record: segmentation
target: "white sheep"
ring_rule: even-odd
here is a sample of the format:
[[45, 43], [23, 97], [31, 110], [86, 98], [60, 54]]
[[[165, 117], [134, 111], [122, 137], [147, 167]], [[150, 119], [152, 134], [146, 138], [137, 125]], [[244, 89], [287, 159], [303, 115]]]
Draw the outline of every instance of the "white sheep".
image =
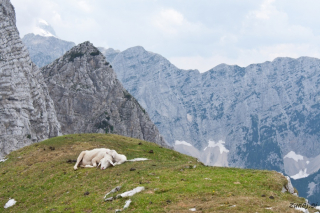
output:
[[127, 157], [126, 156], [122, 154], [118, 154], [115, 150], [107, 150], [106, 153], [112, 156], [113, 160], [114, 166], [117, 165], [119, 165], [127, 161]]
[[99, 149], [95, 149], [88, 151], [89, 150], [83, 151], [81, 152], [77, 159], [77, 161], [74, 167], [74, 170], [77, 170], [79, 164], [80, 167], [92, 168], [97, 167], [97, 163], [101, 164], [101, 169], [105, 169], [110, 166], [114, 166], [113, 161], [113, 157], [107, 153], [112, 150], [104, 148], [97, 148]]

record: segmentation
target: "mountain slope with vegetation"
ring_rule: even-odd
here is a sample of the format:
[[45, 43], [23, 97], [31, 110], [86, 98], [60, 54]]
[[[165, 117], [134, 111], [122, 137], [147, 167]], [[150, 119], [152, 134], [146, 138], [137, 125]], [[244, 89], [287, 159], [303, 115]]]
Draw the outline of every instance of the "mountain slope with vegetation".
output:
[[[293, 212], [297, 211], [289, 207], [290, 203], [304, 203], [304, 199], [296, 197], [288, 193], [281, 193], [282, 186], [287, 183], [285, 177], [274, 171], [216, 167], [209, 167], [197, 162], [197, 159], [179, 153], [172, 150], [163, 148], [156, 144], [127, 137], [110, 134], [75, 134], [52, 138], [23, 148], [9, 154], [6, 161], [0, 163], [0, 208], [2, 212], [112, 212], [123, 207], [128, 198], [119, 198], [109, 202], [104, 201], [104, 195], [117, 186], [121, 186], [120, 192], [109, 195], [114, 197], [118, 194], [131, 190], [139, 186], [144, 186], [145, 190], [131, 197], [132, 202], [126, 212], [190, 212], [189, 208], [194, 208], [199, 212], [272, 212], [266, 208], [271, 208], [275, 212]], [[76, 171], [73, 170], [74, 161], [81, 151], [104, 147], [117, 150], [120, 154], [125, 154], [128, 159], [143, 157], [151, 160], [140, 162], [128, 162], [105, 170], [85, 168], [80, 168]], [[12, 207], [5, 209], [3, 207], [10, 197], [18, 202]]]

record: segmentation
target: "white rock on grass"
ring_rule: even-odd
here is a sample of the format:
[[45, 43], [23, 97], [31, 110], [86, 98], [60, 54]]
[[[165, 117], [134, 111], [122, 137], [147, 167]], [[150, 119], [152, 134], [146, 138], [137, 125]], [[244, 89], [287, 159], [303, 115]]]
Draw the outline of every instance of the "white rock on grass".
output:
[[0, 159], [0, 162], [4, 162], [8, 159]]
[[118, 186], [116, 187], [109, 192], [104, 196], [104, 200], [107, 196], [108, 195], [115, 192], [119, 191], [121, 188], [121, 186]]
[[128, 197], [133, 196], [133, 195], [142, 191], [145, 190], [145, 187], [141, 186], [143, 187], [137, 187], [130, 191], [125, 192], [119, 195], [116, 196], [118, 197]]
[[117, 209], [116, 208], [115, 213], [120, 212], [124, 210], [129, 207], [132, 201], [130, 200], [132, 199], [130, 199], [126, 201], [124, 207], [121, 209]]
[[288, 182], [287, 185], [282, 188], [282, 192], [284, 192], [288, 191], [290, 194], [294, 194], [294, 188], [289, 177], [287, 176], [284, 177], [286, 178]]
[[196, 211], [196, 208], [190, 208], [189, 211]]
[[8, 208], [16, 204], [17, 200], [16, 202], [14, 199], [9, 198], [9, 201], [5, 204], [4, 208]]
[[130, 199], [126, 201], [124, 206], [123, 209], [124, 209], [128, 208], [132, 201], [130, 200], [132, 199]]

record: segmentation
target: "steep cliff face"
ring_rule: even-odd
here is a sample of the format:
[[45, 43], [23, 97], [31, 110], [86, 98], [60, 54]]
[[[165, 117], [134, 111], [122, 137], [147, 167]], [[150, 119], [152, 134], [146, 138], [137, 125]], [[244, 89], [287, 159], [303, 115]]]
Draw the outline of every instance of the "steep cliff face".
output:
[[50, 97], [42, 75], [38, 68], [31, 61], [27, 50], [24, 46], [20, 38], [16, 26], [15, 11], [9, 0], [0, 0], [0, 82], [0, 158], [12, 151], [34, 142], [40, 141], [60, 134], [60, 126], [57, 120], [53, 103]]
[[[177, 142], [182, 141], [195, 147], [204, 155], [208, 147], [219, 147], [221, 155], [227, 155], [228, 162], [217, 162], [217, 159], [225, 159], [224, 156], [206, 158], [205, 162], [212, 165], [222, 163], [230, 166], [265, 169], [269, 169], [286, 172], [293, 176], [306, 168], [300, 163], [294, 168], [283, 159], [291, 151], [307, 159], [316, 159], [320, 153], [320, 109], [319, 105], [320, 91], [320, 59], [304, 57], [298, 59], [284, 58], [278, 58], [273, 61], [260, 64], [254, 64], [244, 68], [237, 66], [220, 65], [204, 73], [200, 73], [195, 70], [180, 70], [160, 55], [146, 51], [141, 47], [134, 47], [119, 53], [111, 63], [124, 86], [139, 102], [149, 114], [166, 140], [172, 145], [177, 144], [176, 148], [188, 152], [191, 148], [186, 149], [182, 148], [183, 144]], [[312, 173], [320, 169], [318, 164], [318, 168], [312, 167]]]
[[50, 64], [41, 69], [50, 92], [50, 95], [54, 101], [58, 119], [61, 124], [63, 134], [96, 132], [105, 133], [113, 133], [154, 142], [166, 147], [166, 144], [160, 135], [157, 128], [149, 118], [148, 114], [130, 94], [122, 87], [121, 83], [117, 80], [116, 75], [110, 65], [98, 49], [88, 42], [85, 42], [74, 47], [64, 55]]

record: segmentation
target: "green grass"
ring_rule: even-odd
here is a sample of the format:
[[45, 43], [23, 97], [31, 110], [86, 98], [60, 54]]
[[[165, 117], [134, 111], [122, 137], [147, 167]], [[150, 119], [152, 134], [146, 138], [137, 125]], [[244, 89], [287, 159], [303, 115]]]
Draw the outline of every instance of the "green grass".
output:
[[[131, 197], [132, 203], [124, 212], [190, 212], [189, 209], [195, 207], [198, 212], [297, 212], [289, 207], [290, 202], [301, 203], [305, 201], [287, 193], [281, 193], [282, 186], [287, 182], [278, 172], [270, 171], [215, 167], [208, 167], [201, 164], [196, 159], [159, 146], [153, 143], [111, 134], [77, 134], [53, 138], [21, 149], [8, 155], [8, 160], [0, 164], [0, 212], [112, 212], [123, 207], [127, 198], [117, 199], [111, 202], [104, 202], [103, 196], [116, 186], [121, 185], [122, 187], [119, 193], [115, 193], [114, 196], [142, 185], [147, 189]], [[101, 147], [114, 149], [130, 158], [145, 157], [152, 160], [141, 162], [129, 162], [104, 170], [88, 168], [80, 168], [76, 171], [73, 170], [74, 163], [67, 163], [68, 159], [75, 160], [82, 150], [88, 150]], [[7, 209], [2, 208], [10, 197], [17, 201], [16, 205]], [[264, 208], [272, 207], [273, 211]], [[130, 168], [135, 168], [135, 171], [130, 171]], [[152, 149], [154, 153], [148, 153]], [[83, 194], [89, 191], [89, 195]], [[273, 195], [274, 199], [268, 197]]]

